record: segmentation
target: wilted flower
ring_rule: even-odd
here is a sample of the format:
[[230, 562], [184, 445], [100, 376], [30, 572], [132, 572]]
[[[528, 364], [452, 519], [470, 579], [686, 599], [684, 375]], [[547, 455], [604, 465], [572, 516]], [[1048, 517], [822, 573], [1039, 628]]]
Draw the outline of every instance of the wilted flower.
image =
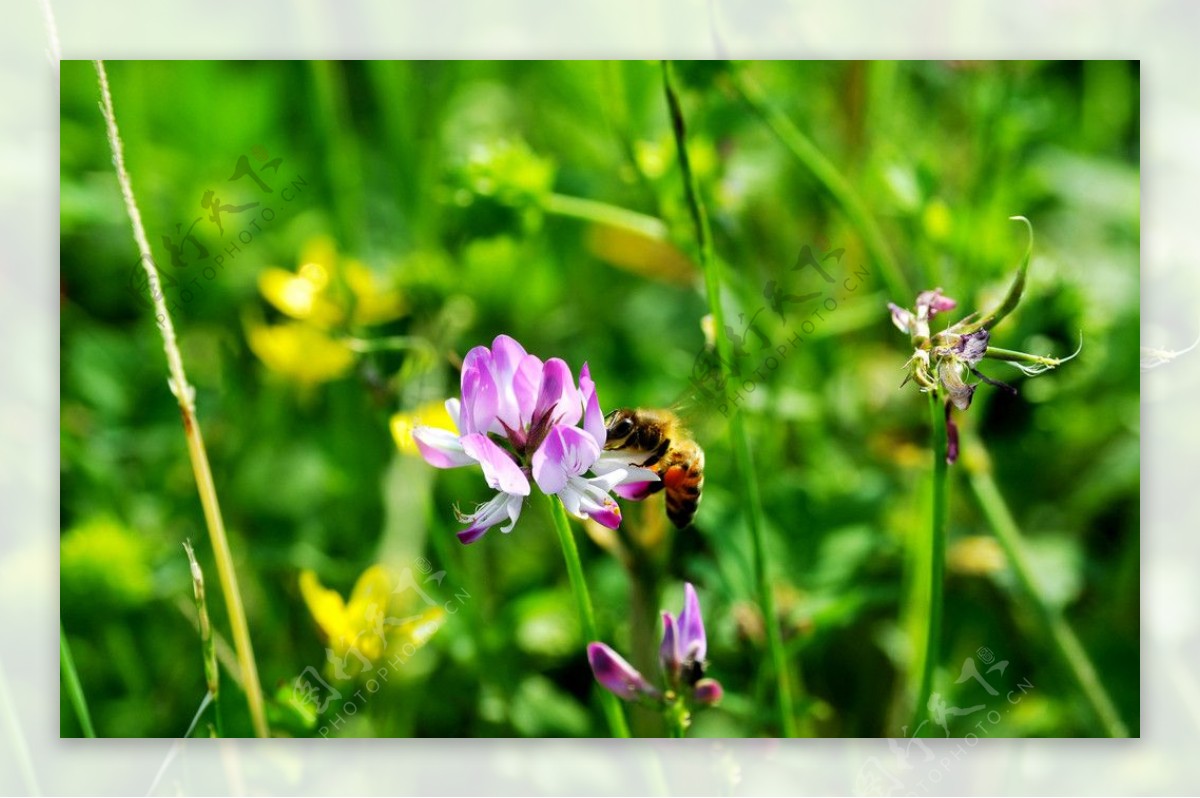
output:
[[658, 704], [687, 723], [686, 705], [714, 705], [723, 697], [723, 687], [714, 679], [704, 677], [707, 648], [705, 629], [696, 592], [691, 584], [686, 583], [684, 609], [676, 616], [662, 611], [664, 630], [659, 652], [659, 660], [666, 688], [661, 690], [652, 684], [620, 655], [604, 643], [594, 641], [588, 645], [588, 659], [596, 679], [604, 687], [626, 701], [647, 701]]
[[461, 398], [448, 399], [445, 406], [454, 430], [422, 425], [413, 427], [412, 437], [425, 460], [435, 467], [448, 468], [478, 464], [496, 495], [467, 515], [456, 510], [459, 520], [469, 526], [457, 534], [464, 543], [474, 542], [496, 524], [509, 521], [500, 531], [511, 532], [534, 483], [543, 493], [559, 497], [567, 511], [580, 519], [591, 518], [612, 529], [621, 521], [620, 508], [609, 493], [619, 485], [657, 480], [655, 472], [626, 464], [602, 452], [608, 434], [587, 363], [581, 369], [578, 389], [565, 362], [554, 357], [544, 362], [529, 353], [511, 337], [500, 334], [490, 347], [474, 347], [464, 359], [461, 377]]
[[[1000, 305], [984, 317], [975, 312], [938, 333], [931, 333], [930, 322], [937, 314], [957, 308], [957, 301], [943, 295], [941, 287], [918, 294], [913, 312], [888, 302], [894, 326], [909, 335], [914, 347], [913, 355], [906, 364], [909, 373], [904, 382], [914, 381], [922, 392], [944, 392], [948, 435], [947, 460], [953, 462], [957, 459], [958, 447], [957, 429], [951, 418], [951, 409], [968, 410], [978, 383], [968, 383], [968, 378], [973, 375], [982, 382], [1016, 393], [1014, 388], [981, 374], [977, 367], [985, 357], [1008, 362], [1029, 376], [1035, 376], [1073, 358], [1078, 352], [1065, 358], [1053, 358], [990, 347], [990, 330], [1016, 307], [1023, 293], [1032, 247], [1032, 229], [1030, 225], [1030, 241], [1017, 275]], [[1012, 217], [1028, 225], [1025, 217]]]

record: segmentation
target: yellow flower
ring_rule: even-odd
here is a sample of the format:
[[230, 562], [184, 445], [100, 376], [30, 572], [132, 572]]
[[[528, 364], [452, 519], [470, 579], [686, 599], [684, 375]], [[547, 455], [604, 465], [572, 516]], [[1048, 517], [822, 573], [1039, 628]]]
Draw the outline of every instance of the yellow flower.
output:
[[435, 400], [410, 411], [401, 411], [392, 416], [389, 424], [394, 441], [401, 452], [408, 455], [419, 456], [420, 453], [412, 437], [412, 431], [417, 426], [427, 426], [451, 431], [455, 431], [455, 425], [445, 407], [445, 402]]
[[251, 349], [268, 368], [298, 382], [308, 385], [334, 380], [344, 376], [354, 365], [356, 354], [344, 344], [333, 339], [316, 327], [299, 322], [289, 322], [277, 325], [269, 325], [251, 322], [248, 326], [248, 340]]
[[326, 295], [325, 290], [329, 281], [329, 273], [316, 263], [305, 263], [296, 274], [277, 267], [268, 267], [259, 275], [258, 284], [261, 294], [277, 309], [294, 319], [311, 322], [322, 327], [327, 327], [338, 323], [342, 317], [342, 312]]
[[299, 583], [302, 596], [319, 630], [321, 638], [338, 660], [352, 669], [351, 676], [368, 667], [363, 660], [373, 664], [383, 656], [389, 645], [403, 646], [407, 654], [424, 645], [440, 627], [445, 613], [441, 606], [431, 606], [415, 614], [398, 613], [393, 618], [394, 605], [391, 580], [384, 565], [377, 564], [370, 567], [360, 576], [346, 602], [336, 591], [323, 587], [312, 570], [301, 572]]
[[307, 242], [301, 251], [297, 271], [292, 272], [276, 267], [268, 267], [259, 275], [258, 284], [260, 292], [269, 303], [283, 313], [299, 321], [306, 321], [325, 329], [342, 324], [349, 318], [354, 325], [374, 325], [394, 320], [405, 314], [406, 306], [399, 292], [379, 285], [373, 273], [362, 263], [354, 259], [339, 260], [333, 241], [327, 237], [316, 237]]

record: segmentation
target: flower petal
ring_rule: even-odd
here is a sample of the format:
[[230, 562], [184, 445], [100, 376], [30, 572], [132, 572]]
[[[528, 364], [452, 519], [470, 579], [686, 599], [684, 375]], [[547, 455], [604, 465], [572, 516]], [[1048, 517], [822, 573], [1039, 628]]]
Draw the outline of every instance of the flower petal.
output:
[[681, 666], [681, 661], [678, 644], [675, 620], [669, 612], [661, 611], [664, 629], [663, 634], [663, 639], [660, 646], [659, 659], [662, 668], [672, 686], [677, 682]]
[[645, 678], [622, 657], [604, 643], [592, 642], [587, 647], [589, 663], [596, 679], [601, 685], [621, 698], [628, 701], [635, 701], [644, 696], [658, 696], [658, 691], [647, 682]]
[[621, 478], [613, 485], [627, 485], [633, 483], [660, 482], [661, 478], [654, 470], [633, 465], [629, 461], [629, 455], [616, 451], [602, 451], [599, 457], [591, 468], [592, 472], [599, 476], [604, 476], [617, 471], [623, 472]]
[[619, 505], [611, 498], [606, 501], [597, 509], [591, 510], [586, 513], [587, 517], [595, 521], [608, 529], [615, 529], [619, 527], [621, 523], [622, 517]]
[[963, 363], [951, 357], [943, 359], [938, 366], [938, 375], [941, 383], [947, 391], [949, 400], [960, 410], [965, 410], [969, 408], [976, 386], [965, 384], [961, 374]]
[[891, 318], [894, 325], [901, 331], [907, 334], [912, 334], [915, 318], [911, 312], [894, 304], [889, 302], [888, 307], [891, 313]]
[[465, 452], [459, 436], [447, 430], [422, 425], [414, 427], [411, 433], [421, 455], [430, 465], [440, 468], [453, 468], [475, 463], [475, 458]]
[[540, 390], [543, 369], [544, 365], [540, 358], [532, 355], [526, 355], [520, 362], [513, 378], [513, 387], [515, 399], [519, 412], [519, 422], [522, 429], [527, 428], [531, 423]]
[[657, 481], [647, 481], [624, 484], [620, 484], [614, 487], [613, 491], [622, 498], [633, 501], [641, 501], [649, 497], [654, 492], [654, 488], [658, 486]]
[[580, 373], [579, 383], [584, 405], [584, 428], [596, 441], [602, 449], [607, 439], [607, 431], [603, 414], [600, 407], [593, 380], [591, 379], [589, 365], [585, 362]]
[[506, 533], [511, 532], [521, 512], [522, 497], [499, 492], [486, 503], [478, 507], [473, 515], [465, 515], [455, 511], [460, 522], [469, 524], [468, 528], [457, 533], [459, 540], [466, 545], [479, 539], [493, 526], [508, 516], [509, 523], [500, 530]]
[[448, 398], [445, 403], [445, 408], [454, 426], [455, 430], [461, 433], [463, 424], [462, 421], [462, 413], [461, 402], [459, 398]]
[[518, 496], [511, 496], [507, 493], [498, 493], [485, 503], [480, 505], [469, 515], [464, 515], [455, 508], [455, 514], [460, 522], [471, 525], [458, 534], [458, 539], [468, 545], [483, 537], [486, 532], [508, 516], [508, 526], [500, 527], [500, 532], [511, 532], [521, 514], [522, 498]]
[[[488, 357], [486, 350], [482, 350], [482, 356], [475, 358], [475, 363], [469, 366], [465, 360], [461, 379], [463, 424], [460, 430], [464, 433], [485, 433], [491, 431], [496, 422], [499, 405], [499, 394], [498, 387], [487, 363], [482, 361]], [[467, 354], [468, 358], [482, 348], [478, 347]]]
[[564, 361], [558, 358], [552, 358], [544, 363], [539, 394], [532, 416], [535, 424], [547, 417], [551, 423], [573, 426], [582, 418], [582, 403], [579, 392], [575, 387], [569, 367]]
[[686, 662], [690, 660], [699, 663], [704, 661], [706, 657], [706, 634], [697, 595], [691, 583], [685, 583], [685, 600], [683, 609], [678, 617], [678, 646], [682, 660]]
[[[957, 305], [956, 300], [943, 296], [940, 288], [922, 292], [917, 296], [916, 303], [918, 315], [931, 320], [937, 313], [954, 309]], [[925, 313], [921, 314], [923, 309]]]
[[519, 342], [509, 336], [501, 334], [494, 339], [491, 351], [493, 369], [497, 377], [503, 380], [510, 380], [515, 373], [522, 359], [527, 356], [527, 352]]
[[495, 337], [492, 348], [491, 372], [498, 389], [498, 398], [497, 415], [508, 427], [515, 430], [521, 427], [521, 409], [515, 389], [514, 380], [523, 359], [527, 357], [526, 350], [516, 341], [505, 334]]
[[580, 519], [591, 519], [611, 529], [615, 529], [620, 525], [621, 519], [620, 507], [609, 494], [616, 475], [587, 478], [580, 476], [571, 476], [561, 490], [557, 493], [568, 513]]
[[986, 354], [991, 334], [986, 330], [981, 329], [973, 333], [969, 333], [961, 336], [955, 348], [961, 359], [971, 366], [976, 365]]
[[476, 433], [462, 437], [463, 450], [482, 465], [485, 478], [489, 486], [505, 493], [520, 496], [527, 496], [530, 492], [530, 486], [527, 478], [512, 457], [484, 434]]
[[541, 490], [547, 494], [556, 494], [562, 491], [571, 477], [581, 475], [590, 468], [600, 456], [600, 449], [593, 438], [580, 428], [556, 423], [533, 455], [531, 464], [534, 478]]

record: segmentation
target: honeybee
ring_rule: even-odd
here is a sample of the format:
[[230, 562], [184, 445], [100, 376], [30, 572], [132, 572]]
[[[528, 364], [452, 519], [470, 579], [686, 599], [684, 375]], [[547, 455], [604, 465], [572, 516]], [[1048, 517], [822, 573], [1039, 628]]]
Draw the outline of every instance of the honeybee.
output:
[[659, 475], [661, 481], [649, 484], [646, 495], [665, 489], [667, 516], [675, 526], [682, 529], [691, 522], [699, 506], [704, 479], [704, 452], [684, 428], [677, 416], [669, 410], [619, 408], [606, 415], [607, 440], [604, 448], [628, 455], [630, 464], [651, 469]]

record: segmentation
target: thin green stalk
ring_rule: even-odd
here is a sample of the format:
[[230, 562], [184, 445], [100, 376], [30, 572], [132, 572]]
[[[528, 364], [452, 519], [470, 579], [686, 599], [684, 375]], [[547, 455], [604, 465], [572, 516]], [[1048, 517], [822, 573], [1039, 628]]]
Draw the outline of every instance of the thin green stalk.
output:
[[841, 207], [853, 225], [858, 229], [870, 256], [879, 267], [889, 293], [896, 297], [907, 297], [913, 295], [904, 274], [892, 253], [877, 222], [847, 180], [816, 146], [788, 117], [769, 103], [758, 88], [745, 76], [740, 68], [733, 66], [731, 70], [734, 86], [743, 99], [771, 130], [780, 141], [809, 171]]
[[[730, 421], [735, 463], [742, 484], [751, 536], [753, 568], [776, 683], [779, 718], [783, 737], [795, 737], [797, 730], [788, 663], [783, 645], [766, 562], [765, 523], [747, 434], [740, 414], [735, 412]], [[670, 62], [663, 60], [662, 65], [665, 94], [671, 117], [686, 197], [696, 230], [701, 266], [704, 272], [708, 300], [716, 331], [725, 330], [721, 291], [720, 267], [714, 255], [711, 231], [688, 154], [685, 121], [674, 83], [673, 72]], [[729, 364], [733, 362], [731, 343], [725, 335], [719, 333], [715, 338], [722, 370], [726, 379], [730, 379]]]
[[624, 229], [651, 239], [662, 241], [669, 241], [669, 232], [665, 223], [660, 219], [606, 203], [552, 192], [542, 199], [540, 206], [544, 212]]
[[676, 698], [674, 702], [667, 707], [664, 713], [670, 738], [685, 738], [687, 729], [690, 724], [690, 716], [681, 698]]
[[[576, 600], [584, 637], [587, 642], [599, 641], [592, 605], [578, 551], [565, 510], [560, 500], [552, 496], [546, 496], [545, 499], [562, 548], [571, 587]], [[604, 713], [612, 736], [620, 738], [630, 738], [629, 730], [619, 699], [607, 690], [598, 688]]]
[[172, 321], [124, 160], [123, 150], [104, 64], [98, 59], [95, 63], [102, 97], [101, 108], [105, 119], [114, 165], [142, 265], [146, 272], [158, 325], [162, 335], [169, 373], [168, 384], [179, 405], [190, 459], [226, 605], [252, 723], [256, 736], [269, 737], [264, 701], [245, 612], [208, 458], [194, 403], [195, 391], [187, 380]]
[[187, 730], [183, 736], [186, 739], [191, 737], [201, 717], [207, 708], [215, 699], [214, 693], [210, 690], [204, 696]]
[[343, 344], [353, 351], [360, 353], [368, 353], [384, 351], [411, 351], [418, 352], [428, 355], [431, 360], [437, 360], [437, 350], [428, 339], [418, 336], [404, 336], [390, 336], [373, 339], [364, 339], [353, 337], [347, 337], [340, 339]]
[[67, 694], [78, 718], [84, 735], [89, 738], [96, 738], [95, 732], [80, 680], [74, 664], [65, 631], [60, 624], [60, 664], [62, 676]]
[[198, 630], [200, 636], [207, 688], [215, 700], [219, 697], [219, 680], [216, 655], [211, 625], [209, 619], [203, 574], [197, 561], [190, 541], [185, 540], [183, 544], [187, 558], [193, 583], [193, 594], [197, 612]]
[[926, 618], [924, 648], [920, 662], [920, 680], [916, 696], [912, 728], [915, 734], [928, 714], [928, 704], [932, 689], [933, 675], [940, 656], [944, 597], [947, 502], [947, 450], [948, 438], [945, 406], [937, 393], [930, 391], [929, 396], [933, 465], [929, 537], [925, 551], [926, 555], [920, 561], [924, 567], [924, 574], [919, 571], [915, 574], [915, 581], [927, 603], [923, 613]]
[[[188, 559], [193, 585], [193, 594], [197, 615], [197, 629], [200, 637], [207, 691], [207, 699], [213, 702], [219, 702], [219, 674], [214, 637], [208, 614], [203, 573], [197, 561], [190, 541], [185, 540], [183, 546]], [[220, 733], [223, 737], [223, 727], [219, 703], [215, 714]], [[201, 707], [207, 706], [207, 701]]]
[[1036, 611], [1037, 618], [1045, 627], [1059, 657], [1077, 682], [1087, 702], [1108, 736], [1118, 738], [1129, 737], [1129, 731], [1100, 680], [1095, 668], [1076, 635], [1061, 613], [1049, 604], [1034, 578], [1020, 530], [994, 480], [986, 456], [963, 458], [970, 466], [968, 481], [985, 517], [1005, 552], [1021, 590]]

